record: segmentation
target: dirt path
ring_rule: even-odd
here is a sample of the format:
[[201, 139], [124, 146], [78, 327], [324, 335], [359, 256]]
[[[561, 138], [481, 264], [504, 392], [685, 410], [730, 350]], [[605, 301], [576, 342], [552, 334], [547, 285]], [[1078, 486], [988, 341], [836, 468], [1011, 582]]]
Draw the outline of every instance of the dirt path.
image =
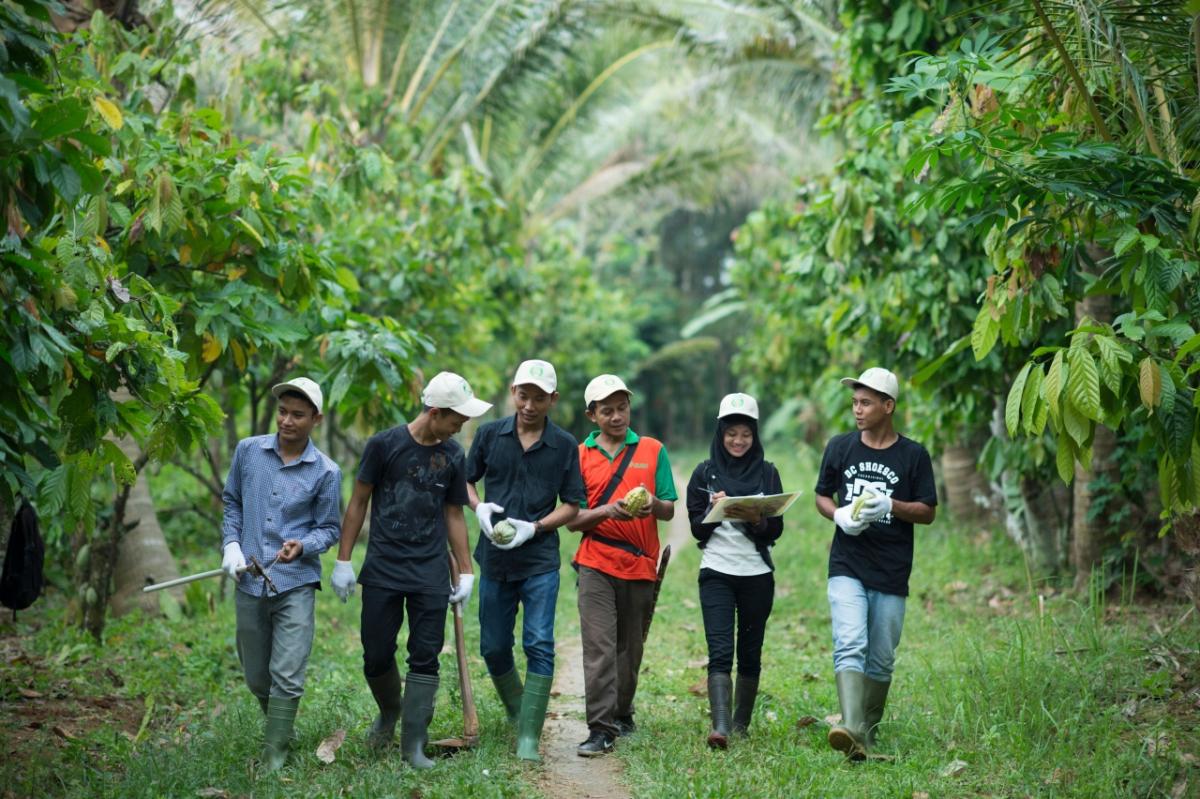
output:
[[[621, 781], [622, 770], [620, 760], [612, 756], [583, 759], [576, 754], [576, 746], [587, 738], [581, 642], [577, 631], [559, 640], [556, 647], [556, 668], [553, 689], [543, 736], [544, 769], [540, 782], [541, 788], [550, 799], [630, 799], [631, 794]], [[672, 545], [673, 555], [691, 538], [682, 497], [688, 476], [676, 472], [674, 476], [681, 498], [676, 504], [676, 514], [669, 527], [664, 543]]]

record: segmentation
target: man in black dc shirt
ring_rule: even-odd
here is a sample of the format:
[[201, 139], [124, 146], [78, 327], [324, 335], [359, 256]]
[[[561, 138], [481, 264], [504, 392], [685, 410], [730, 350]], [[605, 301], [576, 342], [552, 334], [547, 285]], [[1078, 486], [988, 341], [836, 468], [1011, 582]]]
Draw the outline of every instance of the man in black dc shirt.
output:
[[[825, 449], [815, 490], [817, 510], [838, 525], [830, 552], [828, 589], [833, 631], [835, 676], [843, 721], [829, 732], [829, 743], [852, 760], [865, 759], [884, 711], [894, 665], [894, 653], [900, 639], [913, 557], [913, 523], [930, 524], [934, 520], [937, 497], [930, 456], [923, 446], [895, 432], [893, 422], [899, 382], [892, 372], [879, 367], [867, 369], [859, 378], [843, 378], [842, 383], [852, 388], [856, 431], [831, 438]], [[869, 495], [855, 515], [853, 505], [863, 494]]]
[[[339, 552], [331, 580], [334, 590], [344, 602], [354, 592], [355, 577], [350, 557], [369, 505], [372, 514], [366, 557], [358, 581], [363, 587], [361, 629], [365, 677], [380, 711], [368, 734], [368, 745], [378, 752], [391, 741], [397, 721], [401, 724], [401, 755], [413, 768], [430, 768], [434, 763], [423, 754], [439, 682], [438, 657], [443, 645], [448, 603], [466, 603], [471, 593], [473, 581], [463, 506], [468, 503], [464, 449], [452, 438], [469, 418], [483, 415], [492, 405], [476, 398], [466, 380], [451, 372], [441, 372], [428, 382], [422, 394], [423, 411], [413, 421], [372, 436], [365, 447], [353, 491], [343, 519]], [[395, 658], [398, 633], [408, 612], [407, 675], [403, 691]], [[448, 542], [462, 571], [457, 586], [449, 586]]]

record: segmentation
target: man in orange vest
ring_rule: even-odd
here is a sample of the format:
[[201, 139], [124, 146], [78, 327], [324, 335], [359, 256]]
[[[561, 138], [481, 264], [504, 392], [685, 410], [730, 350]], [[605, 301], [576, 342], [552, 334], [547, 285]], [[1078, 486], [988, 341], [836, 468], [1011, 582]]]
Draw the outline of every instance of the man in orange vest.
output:
[[[674, 515], [674, 501], [678, 498], [665, 445], [655, 439], [637, 435], [629, 426], [632, 393], [618, 376], [606, 374], [594, 378], [585, 389], [586, 415], [597, 427], [579, 447], [580, 464], [587, 495], [586, 503], [567, 528], [584, 534], [573, 562], [579, 573], [578, 596], [583, 652], [588, 739], [576, 748], [580, 756], [590, 757], [610, 753], [617, 737], [634, 732], [633, 706], [643, 649], [642, 636], [646, 617], [651, 613], [659, 552], [657, 521], [669, 521]], [[640, 486], [650, 494], [644, 502], [625, 505], [626, 494]]]

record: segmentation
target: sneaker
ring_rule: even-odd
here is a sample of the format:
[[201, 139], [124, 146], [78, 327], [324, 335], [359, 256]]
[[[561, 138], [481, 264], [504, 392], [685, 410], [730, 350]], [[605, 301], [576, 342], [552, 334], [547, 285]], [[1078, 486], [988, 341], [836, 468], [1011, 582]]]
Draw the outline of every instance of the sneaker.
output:
[[604, 755], [609, 753], [613, 750], [614, 742], [614, 738], [603, 731], [596, 730], [591, 732], [588, 739], [577, 747], [577, 755], [584, 757], [592, 757]]
[[618, 729], [618, 737], [626, 737], [636, 732], [637, 728], [632, 715], [615, 718], [615, 723]]

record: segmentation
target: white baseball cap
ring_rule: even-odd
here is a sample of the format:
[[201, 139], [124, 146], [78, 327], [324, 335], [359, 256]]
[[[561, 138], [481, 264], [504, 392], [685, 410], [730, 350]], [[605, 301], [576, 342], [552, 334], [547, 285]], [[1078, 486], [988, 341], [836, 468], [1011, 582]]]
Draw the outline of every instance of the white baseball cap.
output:
[[717, 419], [732, 415], [745, 416], [755, 420], [759, 419], [758, 404], [754, 397], [744, 393], [733, 393], [725, 396], [721, 401]]
[[423, 404], [431, 408], [448, 409], [469, 417], [479, 417], [491, 409], [492, 404], [476, 398], [468, 382], [461, 376], [451, 372], [443, 371], [434, 376], [427, 384], [421, 396]]
[[898, 399], [899, 384], [897, 376], [892, 372], [886, 369], [878, 367], [867, 368], [858, 378], [847, 377], [841, 379], [841, 384], [855, 388], [864, 386], [889, 397], [894, 400]]
[[542, 389], [546, 392], [552, 394], [556, 391], [557, 385], [556, 372], [552, 364], [546, 361], [534, 359], [524, 361], [519, 365], [511, 384], [514, 387], [522, 385], [535, 385]]
[[319, 385], [311, 379], [304, 377], [299, 377], [273, 386], [271, 392], [274, 397], [278, 398], [287, 391], [298, 391], [307, 398], [316, 408], [318, 414], [323, 413], [323, 394]]
[[632, 396], [633, 392], [629, 389], [621, 378], [610, 374], [603, 374], [593, 378], [588, 384], [584, 391], [585, 405], [590, 406], [592, 402], [597, 402], [606, 398], [617, 392], [623, 391]]

